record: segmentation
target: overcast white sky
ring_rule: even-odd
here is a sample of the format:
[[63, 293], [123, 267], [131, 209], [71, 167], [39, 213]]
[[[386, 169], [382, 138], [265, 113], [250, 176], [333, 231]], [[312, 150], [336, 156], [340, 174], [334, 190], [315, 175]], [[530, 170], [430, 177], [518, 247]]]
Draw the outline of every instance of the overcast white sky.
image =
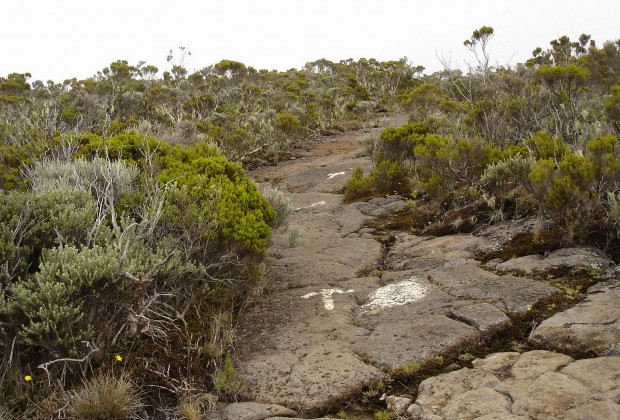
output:
[[620, 0], [531, 0], [513, 1], [491, 0], [310, 0], [303, 2], [292, 0], [165, 0], [31, 0], [4, 2], [0, 8], [0, 77], [15, 72], [30, 72], [35, 79], [60, 81], [73, 77], [87, 78], [119, 58], [133, 64], [143, 61], [157, 66], [162, 72], [168, 68], [166, 57], [169, 50], [184, 46], [193, 54], [184, 63], [188, 71], [199, 70], [224, 58], [236, 60], [252, 67], [283, 70], [302, 67], [306, 62], [324, 58], [334, 61], [350, 58], [375, 58], [383, 61], [407, 57], [412, 64], [427, 67], [427, 74], [440, 68], [438, 56], [451, 56], [454, 66], [472, 57], [462, 44], [475, 29], [487, 24], [495, 29], [495, 36], [491, 43], [492, 60], [501, 64], [524, 62], [537, 46], [548, 47], [549, 41], [565, 34], [574, 40], [582, 33], [590, 34], [599, 43], [620, 38]]

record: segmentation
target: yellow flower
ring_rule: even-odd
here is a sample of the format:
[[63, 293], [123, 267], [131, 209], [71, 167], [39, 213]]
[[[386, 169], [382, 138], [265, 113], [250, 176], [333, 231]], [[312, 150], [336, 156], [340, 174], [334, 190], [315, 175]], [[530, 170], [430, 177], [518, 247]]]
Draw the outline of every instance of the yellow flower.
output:
[[24, 378], [25, 381], [27, 382], [32, 380], [32, 377], [30, 375], [26, 375]]
[[528, 307], [527, 310], [530, 311], [533, 309], [530, 307]]
[[123, 359], [121, 355], [117, 354], [115, 357], [116, 361], [121, 362]]

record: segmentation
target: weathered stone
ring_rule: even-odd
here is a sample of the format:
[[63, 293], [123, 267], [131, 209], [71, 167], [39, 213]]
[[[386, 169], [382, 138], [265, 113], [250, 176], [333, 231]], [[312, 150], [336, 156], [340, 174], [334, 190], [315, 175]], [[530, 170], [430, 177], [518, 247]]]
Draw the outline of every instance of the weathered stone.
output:
[[602, 357], [591, 359], [584, 359], [576, 361], [565, 367], [560, 372], [571, 377], [579, 380], [583, 382], [593, 389], [599, 392], [606, 392], [620, 387], [620, 357], [614, 356], [612, 357]]
[[408, 205], [399, 195], [391, 195], [388, 197], [382, 197], [374, 198], [366, 202], [355, 203], [357, 209], [358, 209], [365, 215], [375, 216], [407, 210], [410, 209]]
[[288, 418], [297, 416], [296, 412], [280, 405], [270, 404], [261, 404], [254, 402], [242, 402], [238, 403], [233, 403], [224, 408], [223, 413], [224, 420], [263, 420], [278, 416]]
[[[375, 265], [382, 256], [381, 244], [371, 237], [366, 236], [362, 238], [328, 237], [321, 239], [313, 239], [308, 237], [306, 233], [302, 232], [299, 241], [299, 246], [284, 248], [279, 251], [280, 257], [274, 263], [274, 269], [278, 269], [288, 273], [287, 277], [294, 278], [297, 286], [308, 286], [320, 284], [327, 278], [337, 281], [355, 277], [358, 272], [369, 266]], [[314, 258], [316, 263], [309, 264], [310, 258]]]
[[494, 387], [496, 391], [509, 395], [512, 400], [512, 413], [532, 418], [559, 418], [570, 409], [594, 397], [594, 392], [580, 382], [557, 372], [547, 372], [535, 379], [515, 380], [509, 379]]
[[511, 272], [517, 272], [522, 274], [531, 275], [543, 265], [546, 267], [544, 255], [536, 254], [534, 255], [529, 255], [511, 259], [495, 265], [493, 268], [498, 271]]
[[423, 417], [424, 413], [424, 412], [420, 406], [414, 403], [415, 404], [410, 404], [406, 412], [409, 417], [415, 420], [419, 420]]
[[398, 201], [394, 201], [385, 205], [384, 208], [393, 213], [394, 212], [399, 212], [407, 210], [409, 210], [409, 205], [404, 201], [400, 200]]
[[458, 319], [476, 328], [481, 331], [486, 331], [490, 329], [504, 324], [510, 321], [510, 320], [503, 312], [493, 305], [486, 303], [477, 303], [452, 310], [452, 315]]
[[558, 369], [567, 365], [574, 360], [570, 357], [562, 354], [541, 350], [535, 350], [522, 354], [519, 358], [512, 366], [510, 370], [510, 375], [517, 380], [524, 379], [534, 379], [545, 373], [557, 371]]
[[486, 226], [477, 233], [477, 236], [483, 239], [475, 250], [475, 254], [485, 255], [502, 250], [504, 248], [508, 245], [515, 235], [526, 232], [531, 232], [534, 228], [536, 222], [535, 218], [526, 218], [522, 219], [509, 221]]
[[564, 355], [543, 351], [532, 351], [520, 355], [514, 352], [493, 354], [484, 359], [476, 359], [473, 363], [474, 369], [463, 369], [427, 379], [420, 384], [417, 401], [410, 408], [414, 418], [420, 419], [433, 415], [446, 419], [483, 419], [490, 420], [544, 418], [587, 418], [616, 419], [620, 403], [620, 358], [608, 357], [575, 361]]
[[443, 267], [446, 268], [456, 268], [463, 265], [467, 264], [477, 266], [481, 265], [479, 261], [473, 259], [465, 258], [454, 258], [456, 259], [449, 260], [445, 262], [444, 261]]
[[386, 400], [387, 410], [388, 410], [398, 415], [403, 415], [406, 413], [407, 409], [412, 402], [412, 399], [407, 397], [390, 395], [392, 396], [387, 396]]
[[608, 278], [617, 280], [620, 279], [620, 266], [616, 266], [614, 267], [608, 271], [607, 276]]
[[432, 269], [441, 267], [445, 264], [445, 260], [442, 258], [435, 258], [417, 257], [419, 258], [414, 258], [395, 265], [392, 268], [395, 270], [421, 270], [426, 271]]
[[393, 268], [401, 267], [409, 261], [421, 257], [426, 259], [442, 261], [442, 265], [446, 262], [460, 258], [469, 259], [473, 258], [472, 250], [483, 240], [471, 235], [455, 235], [436, 238], [423, 238], [407, 234], [400, 234], [391, 248], [386, 261], [388, 267]]
[[352, 346], [353, 350], [367, 360], [381, 366], [400, 366], [410, 362], [422, 361], [430, 358], [439, 353], [445, 348], [455, 344], [466, 338], [479, 333], [470, 326], [442, 315], [430, 315], [417, 319], [408, 319], [404, 318], [396, 322], [385, 322], [378, 325], [367, 335], [359, 337]]
[[496, 258], [491, 260], [490, 260], [483, 264], [482, 266], [487, 269], [494, 270], [496, 269], [497, 265], [501, 264], [503, 261], [502, 259]]
[[509, 275], [499, 276], [467, 263], [456, 270], [448, 268], [442, 268], [429, 271], [428, 275], [431, 282], [447, 293], [459, 298], [501, 303], [511, 312], [523, 312], [540, 300], [560, 291], [555, 287], [532, 280], [517, 277]]
[[582, 270], [589, 272], [601, 274], [606, 272], [613, 266], [613, 262], [597, 248], [566, 248], [551, 252], [546, 258], [541, 255], [531, 255], [509, 260], [496, 266], [495, 269], [499, 271], [506, 271], [530, 275], [537, 274], [545, 274], [568, 270]]
[[609, 283], [594, 289], [594, 293], [589, 293], [588, 297], [577, 305], [565, 311], [556, 314], [552, 317], [542, 322], [531, 334], [530, 339], [538, 345], [549, 348], [562, 349], [575, 353], [592, 353], [598, 355], [616, 354], [620, 343], [620, 306], [616, 303], [620, 302], [620, 289], [617, 284]]
[[[291, 418], [289, 417], [282, 417], [279, 416], [275, 417], [270, 417], [264, 420], [291, 420]], [[331, 417], [311, 418], [302, 417], [299, 418], [303, 418], [305, 420], [317, 420], [334, 419]]]
[[381, 206], [385, 204], [386, 202], [386, 201], [385, 197], [375, 197], [377, 198], [373, 198], [367, 201], [367, 203], [377, 206]]
[[615, 420], [620, 419], [620, 405], [613, 401], [609, 400], [600, 401], [592, 400], [581, 406], [569, 410], [564, 417], [565, 420], [605, 420], [603, 419]]
[[475, 359], [472, 363], [473, 367], [494, 374], [499, 377], [505, 377], [509, 375], [510, 369], [521, 356], [521, 354], [517, 352], [502, 352], [492, 354], [483, 359]]
[[511, 404], [509, 399], [505, 396], [489, 388], [484, 387], [464, 392], [453, 397], [442, 410], [442, 414], [445, 418], [456, 419], [475, 419], [481, 416], [491, 414], [499, 414], [506, 415], [510, 414]]
[[307, 348], [302, 354], [298, 352], [292, 353], [276, 352], [262, 356], [259, 354], [255, 355], [250, 362], [242, 364], [238, 370], [241, 377], [245, 379], [247, 384], [245, 395], [250, 399], [274, 403], [281, 403], [302, 410], [315, 409], [319, 408], [328, 401], [344, 396], [352, 389], [356, 389], [384, 376], [383, 372], [363, 362], [349, 349], [328, 341]]
[[382, 207], [369, 203], [360, 203], [357, 207], [361, 213], [366, 215], [373, 216], [378, 216], [388, 212], [388, 210], [387, 210]]
[[460, 370], [441, 375], [424, 380], [420, 385], [417, 399], [415, 403], [423, 409], [425, 413], [438, 415], [446, 404], [455, 396], [473, 390], [483, 388], [492, 388], [501, 382], [495, 375], [481, 370], [464, 368]]

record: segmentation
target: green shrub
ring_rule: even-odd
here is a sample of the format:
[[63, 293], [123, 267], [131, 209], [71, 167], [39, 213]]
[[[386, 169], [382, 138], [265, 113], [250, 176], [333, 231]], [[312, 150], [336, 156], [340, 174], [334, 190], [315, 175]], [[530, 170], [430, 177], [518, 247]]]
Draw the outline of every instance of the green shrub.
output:
[[428, 126], [423, 123], [409, 123], [399, 127], [389, 127], [382, 131], [377, 149], [377, 161], [386, 160], [391, 160], [396, 161], [402, 164], [406, 161], [414, 161], [414, 150], [415, 146], [423, 141], [429, 132]]
[[[52, 159], [39, 162], [28, 172], [33, 191], [0, 191], [0, 258], [8, 270], [0, 272], [0, 349], [14, 352], [13, 364], [29, 371], [43, 365], [52, 381], [61, 380], [67, 386], [82, 376], [88, 367], [96, 367], [130, 341], [136, 352], [132, 361], [139, 366], [148, 346], [173, 358], [174, 349], [196, 344], [185, 340], [204, 340], [226, 334], [213, 322], [221, 311], [232, 311], [257, 269], [257, 264], [265, 254], [270, 230], [276, 216], [272, 207], [240, 167], [229, 162], [212, 145], [170, 146], [151, 138], [130, 134], [104, 139], [92, 135], [78, 150], [80, 156], [70, 163]], [[207, 374], [211, 356], [205, 353], [191, 358], [192, 369]], [[1, 388], [10, 387], [10, 377], [0, 383]], [[111, 155], [128, 157], [128, 161], [111, 159]], [[174, 375], [183, 380], [180, 367]], [[278, 201], [286, 211], [286, 200]], [[187, 363], [183, 357], [174, 359]]]
[[289, 247], [293, 248], [298, 246], [300, 234], [300, 230], [298, 226], [295, 226], [289, 230]]
[[611, 87], [611, 95], [605, 100], [604, 105], [605, 114], [611, 122], [615, 128], [616, 132], [620, 132], [620, 86], [616, 85]]
[[281, 112], [276, 115], [272, 122], [275, 132], [274, 138], [275, 142], [274, 145], [277, 151], [283, 149], [287, 146], [295, 139], [303, 133], [303, 127], [298, 117], [288, 112]]
[[369, 178], [375, 192], [381, 194], [388, 193], [388, 194], [401, 192], [407, 190], [407, 180], [405, 171], [399, 162], [388, 160], [382, 160], [371, 173]]
[[530, 172], [528, 175], [528, 182], [526, 185], [528, 191], [539, 204], [539, 208], [542, 210], [545, 201], [552, 186], [555, 173], [555, 166], [552, 159], [541, 160], [533, 161], [531, 165]]
[[365, 178], [361, 167], [357, 167], [352, 174], [351, 178], [347, 182], [345, 186], [345, 199], [350, 202], [357, 199], [361, 198], [366, 197], [372, 194], [372, 182], [370, 178]]
[[360, 142], [364, 150], [364, 155], [369, 157], [373, 163], [376, 163], [379, 142], [379, 138], [373, 135], [368, 135], [361, 137]]
[[256, 144], [256, 141], [249, 132], [241, 128], [237, 128], [231, 133], [224, 136], [220, 143], [219, 143], [223, 151], [231, 160], [238, 161], [242, 159], [244, 155], [251, 151]]
[[620, 183], [620, 155], [618, 152], [618, 138], [608, 133], [607, 135], [588, 141], [586, 157], [592, 162], [594, 174], [593, 175], [598, 182], [599, 186], [596, 193], [601, 194], [605, 188], [608, 191], [613, 191], [617, 189]]
[[97, 212], [96, 203], [88, 192], [67, 188], [60, 188], [39, 193], [20, 191], [5, 192], [0, 189], [0, 259], [5, 265], [6, 270], [0, 271], [0, 280], [5, 287], [15, 279], [26, 277], [28, 270], [33, 271], [37, 269], [42, 249], [64, 244], [83, 245], [89, 241]]
[[[185, 211], [180, 207], [178, 200], [194, 209], [201, 220], [214, 220], [217, 226], [214, 237], [220, 245], [233, 247], [242, 252], [247, 251], [263, 257], [266, 253], [267, 245], [271, 225], [276, 217], [274, 210], [246, 175], [241, 167], [230, 162], [212, 150], [211, 156], [193, 156], [192, 150], [182, 151], [183, 158], [168, 163], [157, 179], [163, 183], [174, 183], [178, 189], [171, 195], [176, 198], [165, 201], [164, 222], [174, 230], [176, 225], [181, 230]], [[184, 195], [180, 200], [179, 194]]]
[[[150, 136], [140, 134], [131, 131], [120, 133], [108, 138], [104, 138], [92, 133], [84, 133], [76, 137], [78, 147], [73, 156], [74, 159], [83, 158], [89, 160], [99, 157], [103, 157], [112, 160], [122, 160], [126, 163], [134, 163], [140, 166], [145, 160], [147, 154], [155, 152], [159, 156], [165, 156], [173, 152], [173, 146], [168, 143]], [[181, 149], [181, 145], [176, 148]]]
[[236, 368], [234, 368], [230, 351], [228, 351], [226, 355], [224, 367], [217, 372], [215, 376], [214, 389], [218, 392], [223, 393], [229, 397], [233, 398], [242, 392], [245, 386], [244, 382], [238, 375]]
[[[44, 251], [39, 271], [24, 281], [15, 284], [13, 291], [15, 295], [4, 308], [15, 319], [20, 319], [22, 326], [19, 334], [26, 344], [58, 349], [72, 348], [73, 344], [83, 340], [89, 340], [93, 333], [93, 328], [88, 321], [84, 322], [84, 296], [92, 296], [93, 290], [98, 290], [98, 294], [103, 294], [104, 289], [119, 279], [116, 275], [117, 263], [115, 252], [112, 248], [96, 248], [80, 250], [71, 246], [58, 248], [51, 248]], [[91, 306], [96, 302], [90, 302]]]
[[385, 410], [381, 410], [376, 412], [375, 412], [374, 416], [376, 420], [393, 420], [397, 418], [397, 416], [395, 413]]
[[530, 148], [532, 155], [537, 159], [548, 159], [552, 158], [559, 161], [567, 150], [567, 149], [563, 142], [561, 137], [552, 137], [547, 131], [540, 131], [528, 139], [524, 142], [527, 147]]
[[503, 217], [503, 212], [507, 203], [516, 201], [516, 198], [520, 198], [526, 193], [524, 186], [529, 182], [528, 179], [533, 160], [532, 158], [521, 157], [518, 153], [496, 163], [489, 164], [480, 178], [480, 184], [481, 188], [487, 195], [487, 205], [492, 208], [499, 203], [499, 211], [498, 217]]
[[402, 166], [399, 162], [388, 160], [382, 160], [372, 171], [368, 177], [363, 177], [363, 169], [359, 167], [355, 169], [351, 177], [347, 182], [345, 186], [345, 200], [350, 201], [366, 198], [378, 195], [401, 193], [408, 193], [409, 187], [406, 173]]

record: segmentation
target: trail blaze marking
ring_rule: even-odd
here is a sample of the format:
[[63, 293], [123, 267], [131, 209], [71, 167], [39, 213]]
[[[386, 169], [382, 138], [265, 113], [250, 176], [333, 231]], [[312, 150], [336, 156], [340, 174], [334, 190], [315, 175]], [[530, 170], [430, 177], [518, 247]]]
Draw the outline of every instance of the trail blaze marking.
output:
[[338, 172], [336, 173], [332, 173], [328, 174], [327, 179], [332, 179], [337, 176], [341, 175], [345, 175], [345, 172]]
[[334, 302], [332, 296], [335, 293], [340, 294], [353, 292], [355, 290], [347, 290], [346, 292], [339, 289], [322, 289], [318, 292], [312, 292], [305, 295], [301, 296], [302, 299], [308, 299], [314, 296], [322, 295], [325, 310], [329, 311], [334, 309]]
[[419, 283], [417, 278], [414, 276], [406, 280], [379, 288], [369, 295], [370, 302], [362, 306], [363, 312], [378, 308], [385, 308], [404, 305], [422, 298], [427, 295], [427, 287]]
[[317, 206], [321, 206], [326, 204], [326, 202], [322, 200], [316, 203], [314, 203], [308, 206], [296, 208], [293, 210], [297, 211], [303, 209], [311, 208]]

